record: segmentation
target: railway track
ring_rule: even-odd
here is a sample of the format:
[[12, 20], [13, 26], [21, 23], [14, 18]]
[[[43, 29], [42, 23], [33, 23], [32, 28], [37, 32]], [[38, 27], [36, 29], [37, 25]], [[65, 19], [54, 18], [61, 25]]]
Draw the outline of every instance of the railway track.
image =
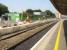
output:
[[[17, 31], [12, 33], [8, 33], [0, 36], [0, 38], [1, 36], [0, 41], [3, 40], [13, 37], [25, 32], [36, 28], [44, 25], [49, 23], [51, 22], [48, 22], [44, 23], [40, 23], [36, 25], [30, 26], [26, 26], [27, 28]], [[5, 37], [4, 38], [4, 36], [5, 36]]]
[[[38, 25], [26, 28], [28, 29], [24, 31], [20, 31], [19, 33], [17, 32], [12, 35], [10, 34], [5, 35], [1, 37], [0, 43], [1, 45], [0, 46], [0, 50], [3, 50], [1, 49], [7, 50], [5, 49], [3, 48], [7, 48], [8, 49], [14, 46], [22, 41], [23, 41], [28, 38], [40, 31], [44, 29], [46, 27], [47, 27], [52, 24], [56, 22], [49, 22], [46, 24], [47, 23], [42, 23]], [[12, 36], [7, 36], [10, 35]]]
[[46, 34], [46, 32], [56, 23], [54, 23], [49, 26], [38, 32], [30, 37], [23, 41], [22, 41], [16, 45], [8, 49], [9, 50], [30, 50], [31, 46], [32, 48], [33, 46], [34, 45], [38, 42], [36, 41], [40, 41], [39, 40], [42, 36]]

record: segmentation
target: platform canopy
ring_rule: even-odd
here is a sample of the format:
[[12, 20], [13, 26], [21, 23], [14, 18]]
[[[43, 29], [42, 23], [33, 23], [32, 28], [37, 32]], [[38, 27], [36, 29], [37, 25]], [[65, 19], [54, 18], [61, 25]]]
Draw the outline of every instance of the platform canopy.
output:
[[67, 0], [50, 0], [54, 6], [61, 14], [66, 15], [67, 15]]

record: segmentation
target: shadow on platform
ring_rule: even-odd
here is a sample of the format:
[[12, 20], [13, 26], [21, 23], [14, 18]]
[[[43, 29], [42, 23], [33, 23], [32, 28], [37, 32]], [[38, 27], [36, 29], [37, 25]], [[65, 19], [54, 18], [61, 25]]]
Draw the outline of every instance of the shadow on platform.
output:
[[67, 20], [65, 20], [63, 24], [64, 25], [64, 29], [65, 35], [66, 43], [67, 45]]

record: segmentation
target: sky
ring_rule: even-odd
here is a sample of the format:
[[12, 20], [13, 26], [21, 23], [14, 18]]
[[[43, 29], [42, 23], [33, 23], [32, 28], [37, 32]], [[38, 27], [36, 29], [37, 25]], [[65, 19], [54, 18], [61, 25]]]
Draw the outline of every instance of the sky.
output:
[[21, 12], [26, 10], [27, 9], [41, 9], [42, 11], [49, 10], [53, 12], [54, 14], [56, 11], [56, 10], [50, 1], [51, 0], [0, 0], [0, 4], [1, 3], [7, 6], [9, 10], [9, 11], [14, 12], [14, 11], [17, 12]]

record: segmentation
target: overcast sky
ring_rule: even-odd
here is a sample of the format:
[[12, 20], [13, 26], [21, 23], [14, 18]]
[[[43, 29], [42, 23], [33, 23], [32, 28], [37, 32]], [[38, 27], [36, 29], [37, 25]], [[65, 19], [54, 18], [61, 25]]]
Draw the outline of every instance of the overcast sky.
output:
[[40, 9], [45, 11], [46, 10], [51, 10], [52, 12], [56, 12], [56, 10], [52, 4], [51, 4], [50, 0], [0, 0], [0, 3], [4, 4], [8, 7], [11, 12], [13, 11], [14, 13], [14, 11], [19, 12], [25, 11], [27, 9]]

